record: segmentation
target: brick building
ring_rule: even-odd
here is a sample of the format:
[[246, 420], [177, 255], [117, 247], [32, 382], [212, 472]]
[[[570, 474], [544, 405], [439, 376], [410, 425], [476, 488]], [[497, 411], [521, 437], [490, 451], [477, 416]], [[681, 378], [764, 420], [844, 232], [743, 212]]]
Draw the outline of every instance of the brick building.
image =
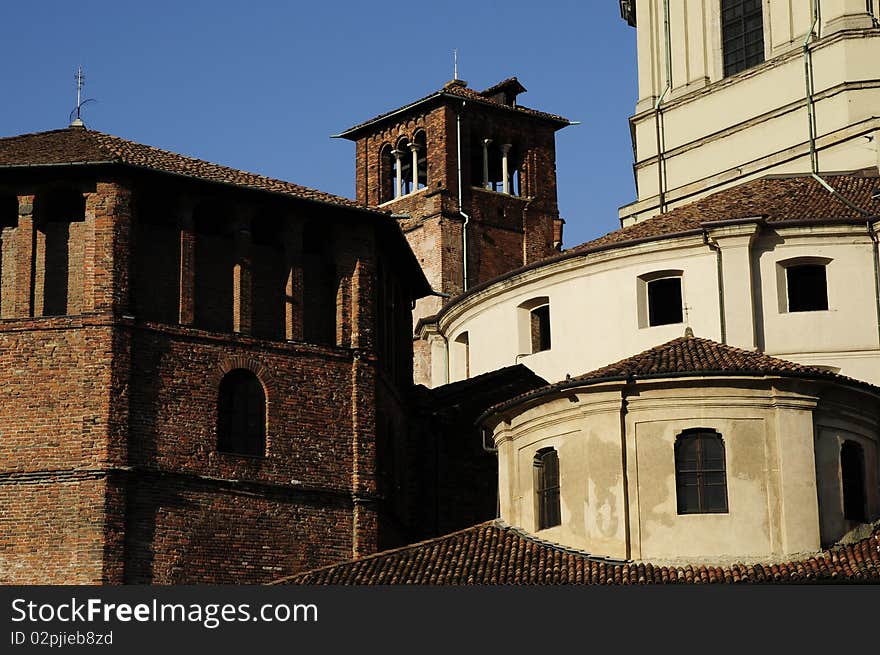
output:
[[0, 315], [0, 385], [4, 392], [0, 439], [0, 577], [4, 583], [161, 583], [258, 582], [377, 550], [385, 523], [383, 474], [396, 447], [393, 434], [405, 434], [404, 398], [411, 385], [411, 306], [431, 289], [391, 216], [332, 195], [166, 152], [80, 127], [0, 139], [0, 223], [2, 227]]
[[[419, 300], [414, 313], [415, 321], [440, 311], [443, 297], [455, 296], [474, 286], [555, 253], [561, 247], [563, 222], [558, 213], [555, 159], [555, 132], [571, 123], [563, 117], [519, 105], [516, 98], [526, 90], [514, 76], [480, 92], [470, 88], [464, 80], [451, 80], [441, 89], [403, 107], [378, 116], [338, 134], [356, 143], [356, 190], [358, 202], [394, 212], [436, 295]], [[415, 382], [426, 383], [431, 379], [431, 366], [442, 368], [443, 363], [432, 359], [428, 341], [417, 341], [414, 365]]]
[[523, 86], [514, 77], [480, 93], [456, 79], [434, 94], [342, 133], [357, 143], [356, 201], [171, 153], [74, 125], [66, 129], [0, 139], [0, 281], [0, 385], [7, 397], [0, 423], [0, 579], [6, 582], [127, 583], [262, 582], [458, 529], [495, 517], [497, 474], [495, 456], [483, 448], [473, 420], [489, 406], [547, 383], [520, 365], [438, 390], [412, 384], [430, 378], [430, 348], [414, 354], [413, 322], [440, 309], [442, 299], [558, 251], [563, 233], [556, 202], [554, 135], [568, 120], [516, 104]]

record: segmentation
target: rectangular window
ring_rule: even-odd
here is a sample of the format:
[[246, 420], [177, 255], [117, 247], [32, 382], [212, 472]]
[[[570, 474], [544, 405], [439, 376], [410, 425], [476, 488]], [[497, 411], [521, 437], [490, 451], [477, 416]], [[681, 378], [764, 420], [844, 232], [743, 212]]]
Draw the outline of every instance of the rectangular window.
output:
[[728, 513], [727, 499], [726, 472], [724, 447], [721, 435], [711, 431], [689, 430], [678, 436], [675, 446], [675, 465], [678, 513], [683, 514], [718, 513]]
[[550, 312], [549, 305], [545, 305], [531, 310], [531, 338], [532, 354], [550, 349], [551, 345], [550, 320]]
[[761, 0], [722, 0], [721, 4], [724, 75], [729, 76], [758, 64], [764, 61], [763, 10]]
[[828, 310], [826, 267], [822, 264], [806, 264], [804, 265], [790, 266], [786, 268], [788, 307], [788, 312], [819, 311]]
[[556, 526], [561, 524], [560, 491], [559, 460], [557, 451], [553, 448], [541, 449], [536, 453], [533, 464], [535, 468], [535, 486], [537, 506], [537, 529], [541, 530]]
[[649, 326], [656, 326], [672, 324], [678, 324], [683, 322], [683, 309], [681, 283], [681, 277], [670, 277], [647, 282], [648, 300]]

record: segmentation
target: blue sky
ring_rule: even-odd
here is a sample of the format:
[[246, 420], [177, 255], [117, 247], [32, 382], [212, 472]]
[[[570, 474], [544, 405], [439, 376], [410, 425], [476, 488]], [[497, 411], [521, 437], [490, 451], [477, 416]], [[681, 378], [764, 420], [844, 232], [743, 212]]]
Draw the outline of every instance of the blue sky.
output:
[[4, 3], [0, 57], [3, 89], [0, 105], [0, 134], [9, 135], [65, 127], [75, 102], [74, 71], [81, 62], [87, 77], [85, 95], [98, 101], [87, 106], [83, 116], [89, 127], [166, 149], [292, 181], [350, 197], [354, 194], [354, 145], [349, 141], [329, 139], [329, 135], [438, 89], [452, 77], [452, 49], [459, 49], [460, 76], [477, 89], [515, 74], [528, 90], [520, 102], [582, 122], [557, 134], [560, 214], [567, 220], [565, 246], [571, 246], [618, 227], [617, 208], [635, 199], [628, 120], [636, 102], [635, 31], [620, 20], [615, 0], [574, 1], [438, 2], [207, 2], [154, 0], [144, 3], [81, 0], [77, 2]]

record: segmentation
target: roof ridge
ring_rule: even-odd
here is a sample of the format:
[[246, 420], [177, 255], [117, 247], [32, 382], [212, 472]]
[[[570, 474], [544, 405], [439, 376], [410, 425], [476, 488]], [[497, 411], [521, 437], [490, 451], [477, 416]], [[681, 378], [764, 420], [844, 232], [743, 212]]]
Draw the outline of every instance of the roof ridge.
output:
[[24, 137], [30, 137], [48, 134], [58, 133], [77, 130], [80, 131], [91, 131], [87, 128], [81, 127], [65, 127], [63, 128], [58, 128], [50, 130], [45, 130], [5, 136], [0, 136], [0, 141], [23, 138]]
[[[693, 336], [692, 331], [690, 335], [679, 337], [579, 375], [570, 377], [518, 395], [489, 407], [476, 419], [475, 424], [481, 424], [485, 419], [525, 402], [541, 398], [552, 393], [613, 381], [628, 382], [637, 380], [706, 377], [793, 377], [831, 381], [841, 384], [853, 385], [880, 395], [880, 387], [868, 382], [816, 367], [769, 355], [756, 349], [748, 350], [702, 337]], [[686, 353], [675, 353], [678, 346], [685, 346]], [[665, 355], [671, 352], [673, 361], [672, 367]], [[719, 354], [725, 355], [730, 361], [723, 362]], [[730, 355], [735, 355], [745, 361], [737, 361]], [[692, 345], [697, 345], [701, 350], [695, 350]]]
[[[256, 177], [268, 182], [278, 182], [352, 203], [357, 202], [348, 198], [279, 178], [275, 178], [264, 174], [233, 167], [228, 165], [158, 147], [97, 130], [92, 130], [87, 128], [86, 131], [96, 136], [96, 142], [99, 148], [123, 162], [132, 165], [140, 165], [126, 157], [125, 153], [110, 148], [108, 144], [103, 142], [102, 139], [119, 142], [128, 146], [133, 146], [139, 148], [145, 148], [154, 152], [185, 159], [197, 163], [219, 168], [225, 171]], [[369, 209], [368, 205], [357, 205]]]

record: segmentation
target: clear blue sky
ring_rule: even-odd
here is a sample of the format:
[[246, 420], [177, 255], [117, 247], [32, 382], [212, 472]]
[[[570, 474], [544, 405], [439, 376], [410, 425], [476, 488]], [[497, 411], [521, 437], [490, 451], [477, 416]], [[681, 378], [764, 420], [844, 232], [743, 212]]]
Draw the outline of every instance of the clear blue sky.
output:
[[349, 141], [329, 139], [330, 135], [438, 89], [452, 77], [452, 49], [459, 48], [461, 77], [480, 90], [514, 74], [528, 88], [521, 103], [583, 122], [557, 135], [560, 214], [566, 219], [566, 247], [617, 228], [617, 208], [635, 199], [628, 121], [636, 100], [635, 32], [620, 19], [616, 0], [463, 2], [213, 2], [151, 0], [143, 1], [4, 2], [0, 55], [3, 90], [0, 106], [0, 134], [9, 135], [65, 127], [75, 102], [73, 75], [80, 62], [87, 76], [85, 95], [98, 101], [87, 106], [83, 116], [89, 127], [155, 146], [352, 197], [354, 193], [354, 145]]

